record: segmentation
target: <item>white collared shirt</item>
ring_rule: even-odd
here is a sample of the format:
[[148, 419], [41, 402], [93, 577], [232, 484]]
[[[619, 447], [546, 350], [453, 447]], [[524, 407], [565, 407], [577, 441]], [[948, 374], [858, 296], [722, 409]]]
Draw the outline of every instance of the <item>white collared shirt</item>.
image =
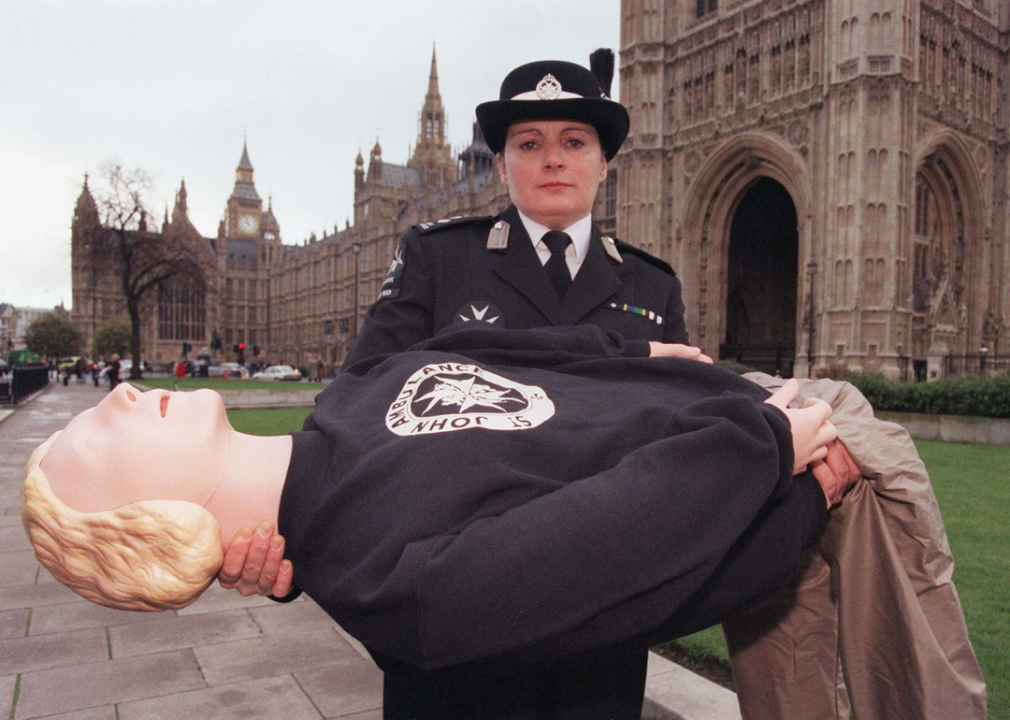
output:
[[[573, 278], [576, 276], [587, 254], [591, 237], [592, 225], [592, 215], [588, 215], [562, 230], [572, 238], [572, 244], [566, 249], [566, 259], [568, 267]], [[520, 211], [519, 215], [539, 257], [542, 264], [546, 264], [551, 255], [550, 249], [541, 241], [543, 237], [550, 229], [534, 221]]]

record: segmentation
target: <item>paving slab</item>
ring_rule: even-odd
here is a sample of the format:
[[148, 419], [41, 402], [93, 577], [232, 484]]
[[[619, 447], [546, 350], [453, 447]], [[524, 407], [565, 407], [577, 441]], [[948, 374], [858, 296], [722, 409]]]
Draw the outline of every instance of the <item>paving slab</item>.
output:
[[177, 720], [193, 718], [204, 720], [319, 720], [322, 716], [291, 676], [282, 676], [232, 684], [152, 699], [123, 703], [118, 706], [118, 720]]
[[382, 673], [371, 661], [358, 661], [351, 663], [295, 673], [299, 684], [326, 718], [341, 718], [363, 712], [381, 709], [383, 680]]
[[314, 630], [328, 630], [334, 628], [334, 621], [314, 601], [280, 604], [274, 603], [270, 606], [258, 607], [249, 609], [248, 613], [260, 628], [264, 635], [278, 635], [303, 632]]
[[107, 705], [104, 706], [54, 715], [47, 715], [44, 720], [116, 720], [116, 705]]
[[107, 608], [88, 602], [76, 602], [66, 604], [34, 607], [32, 611], [29, 634], [38, 635], [90, 628], [108, 628], [121, 625], [151, 622], [160, 616], [153, 613], [124, 611]]
[[31, 610], [27, 608], [20, 609], [0, 612], [0, 639], [15, 638], [24, 637], [27, 633]]
[[0, 718], [9, 714], [13, 705], [15, 692], [18, 682], [18, 675], [9, 675], [5, 676], [0, 676]]
[[78, 602], [88, 602], [60, 583], [53, 583], [30, 585], [21, 585], [9, 587], [0, 587], [0, 611], [19, 608], [25, 608], [37, 606], [62, 604]]
[[100, 628], [32, 637], [25, 637], [0, 640], [0, 674], [8, 674], [75, 664], [96, 662], [108, 658], [108, 645], [105, 630]]
[[38, 565], [33, 550], [27, 549], [13, 552], [0, 552], [0, 575], [4, 580], [4, 584], [15, 585], [29, 585], [34, 584], [38, 574]]
[[238, 610], [208, 614], [178, 616], [166, 613], [150, 622], [113, 627], [108, 630], [113, 658], [150, 654], [166, 650], [189, 648], [229, 642], [262, 636], [260, 629], [245, 610]]
[[[0, 526], [0, 553], [23, 551], [31, 551], [32, 547], [20, 519], [20, 514], [13, 516], [8, 516], [14, 521], [6, 522]], [[20, 493], [17, 499], [17, 503], [20, 504]]]
[[256, 607], [264, 607], [273, 606], [278, 604], [268, 598], [261, 596], [255, 596], [244, 597], [234, 590], [226, 590], [216, 583], [210, 586], [192, 605], [177, 611], [180, 616], [209, 613], [214, 613], [223, 611]]
[[315, 632], [265, 637], [197, 648], [193, 649], [199, 661], [208, 685], [213, 686], [234, 682], [263, 678], [342, 663], [361, 660], [354, 649], [333, 630], [321, 633]]
[[351, 715], [339, 716], [340, 720], [383, 720], [382, 716], [382, 712], [381, 708], [376, 710], [372, 710], [361, 713], [356, 713]]
[[20, 690], [13, 720], [21, 720], [100, 707], [111, 704], [164, 696], [206, 687], [194, 654], [191, 649], [131, 658], [86, 664], [26, 673], [21, 676]]
[[735, 693], [705, 679], [655, 654], [650, 652], [645, 704], [643, 708], [642, 720], [742, 720]]

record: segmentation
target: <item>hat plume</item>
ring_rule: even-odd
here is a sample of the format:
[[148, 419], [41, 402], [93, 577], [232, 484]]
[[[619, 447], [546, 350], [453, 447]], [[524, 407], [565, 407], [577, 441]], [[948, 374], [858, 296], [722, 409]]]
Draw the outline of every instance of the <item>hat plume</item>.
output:
[[613, 78], [615, 59], [613, 51], [608, 48], [601, 48], [594, 51], [590, 56], [590, 70], [596, 77], [601, 88], [608, 98], [611, 94], [611, 87]]

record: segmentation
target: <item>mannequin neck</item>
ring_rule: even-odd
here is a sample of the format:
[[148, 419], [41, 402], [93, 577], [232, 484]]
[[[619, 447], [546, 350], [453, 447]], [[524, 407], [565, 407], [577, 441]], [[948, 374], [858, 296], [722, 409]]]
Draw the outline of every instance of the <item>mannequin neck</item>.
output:
[[293, 441], [290, 435], [263, 437], [247, 435], [232, 430], [228, 461], [220, 482], [204, 506], [219, 521], [223, 548], [227, 548], [238, 530], [244, 527], [254, 527], [265, 520], [277, 525], [280, 499], [291, 458]]

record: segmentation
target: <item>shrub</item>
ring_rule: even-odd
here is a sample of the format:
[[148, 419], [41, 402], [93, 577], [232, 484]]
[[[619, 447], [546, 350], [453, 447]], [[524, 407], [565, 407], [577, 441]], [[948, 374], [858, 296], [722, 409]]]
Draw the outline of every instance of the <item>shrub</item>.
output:
[[930, 383], [899, 383], [874, 374], [856, 373], [841, 377], [859, 388], [876, 409], [886, 411], [1010, 418], [1010, 376], [972, 377], [954, 377]]

